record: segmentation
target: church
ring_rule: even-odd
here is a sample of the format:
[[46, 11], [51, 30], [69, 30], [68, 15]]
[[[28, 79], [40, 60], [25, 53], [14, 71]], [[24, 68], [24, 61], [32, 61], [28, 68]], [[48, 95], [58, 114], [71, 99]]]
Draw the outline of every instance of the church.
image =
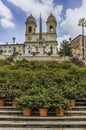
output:
[[40, 14], [39, 25], [39, 32], [36, 32], [37, 24], [35, 19], [32, 14], [27, 18], [25, 23], [26, 27], [25, 32], [25, 42], [23, 43], [15, 43], [15, 38], [12, 40], [14, 40], [13, 43], [9, 44], [8, 43], [1, 45], [0, 46], [0, 51], [3, 51], [3, 54], [6, 55], [15, 55], [16, 53], [20, 53], [22, 57], [23, 56], [50, 56], [50, 55], [54, 56], [58, 55], [58, 51], [57, 34], [56, 30], [57, 24], [57, 22], [55, 16], [51, 13], [47, 19], [46, 22], [46, 30], [48, 31], [44, 32], [43, 33], [42, 17]]
[[26, 26], [25, 41], [25, 55], [33, 55], [31, 54], [36, 55], [34, 54], [39, 55], [57, 55], [57, 39], [56, 28], [57, 24], [56, 19], [51, 13], [50, 15], [47, 19], [46, 23], [47, 27], [47, 32], [43, 33], [42, 30], [43, 26], [42, 28], [42, 19], [40, 14], [39, 27], [39, 33], [36, 33], [36, 28], [37, 26], [35, 18], [31, 15], [27, 18], [26, 22]]

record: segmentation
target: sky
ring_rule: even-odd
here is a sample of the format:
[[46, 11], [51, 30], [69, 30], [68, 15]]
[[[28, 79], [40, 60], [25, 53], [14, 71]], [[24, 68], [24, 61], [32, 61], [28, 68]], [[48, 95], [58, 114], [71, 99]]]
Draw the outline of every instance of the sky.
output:
[[[67, 40], [69, 40], [69, 38], [73, 39], [74, 38], [78, 35], [82, 33], [82, 28], [78, 26], [79, 19], [84, 18], [86, 18], [86, 0], [0, 0], [0, 44], [7, 43], [12, 43], [12, 38], [15, 37], [17, 43], [24, 43], [25, 39], [25, 22], [28, 16], [31, 14], [34, 16], [37, 22], [38, 27], [37, 28], [37, 32], [39, 29], [39, 23], [40, 11], [42, 16], [43, 29], [44, 33], [46, 30], [46, 22], [45, 22], [50, 13], [54, 13], [52, 14], [55, 15], [57, 22], [57, 39], [59, 42], [59, 43], [66, 39]], [[86, 29], [84, 29], [85, 31], [86, 34]]]

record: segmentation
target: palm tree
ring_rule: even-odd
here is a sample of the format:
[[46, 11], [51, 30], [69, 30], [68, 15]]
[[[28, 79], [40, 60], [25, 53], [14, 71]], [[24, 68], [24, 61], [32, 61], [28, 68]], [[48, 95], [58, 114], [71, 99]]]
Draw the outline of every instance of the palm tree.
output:
[[85, 55], [84, 44], [84, 27], [86, 27], [86, 22], [85, 18], [83, 18], [79, 20], [79, 24], [77, 25], [82, 26], [82, 59], [84, 60], [85, 59]]

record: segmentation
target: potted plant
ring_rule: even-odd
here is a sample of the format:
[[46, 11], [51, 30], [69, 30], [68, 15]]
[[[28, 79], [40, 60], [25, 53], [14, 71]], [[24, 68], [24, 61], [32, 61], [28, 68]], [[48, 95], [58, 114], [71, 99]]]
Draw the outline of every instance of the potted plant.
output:
[[51, 108], [53, 108], [55, 110], [56, 114], [56, 116], [63, 117], [64, 115], [64, 113], [65, 109], [69, 109], [69, 100], [63, 97], [63, 95], [58, 94], [54, 94], [56, 95], [52, 100], [51, 104]]
[[52, 53], [51, 52], [47, 52], [47, 54], [49, 57]]
[[48, 98], [43, 95], [41, 95], [38, 100], [39, 115], [43, 117], [44, 117], [48, 115], [48, 110], [50, 103], [49, 102], [49, 98]]
[[37, 98], [36, 105], [39, 111], [39, 115], [43, 117], [46, 117], [48, 114], [48, 109], [50, 106], [50, 98], [47, 93], [46, 90], [43, 94], [43, 92], [38, 94]]
[[56, 116], [61, 117], [65, 116], [64, 115], [64, 112], [65, 110], [62, 104], [61, 103], [57, 103], [56, 106], [55, 113], [56, 111]]
[[86, 82], [83, 80], [81, 80], [81, 81], [77, 83], [76, 87], [77, 89], [76, 100], [81, 100], [85, 99], [86, 101]]
[[23, 95], [25, 96], [21, 96], [18, 100], [18, 108], [22, 109], [23, 115], [26, 116], [31, 116], [32, 110], [33, 107], [34, 109], [35, 102], [35, 98], [34, 97], [36, 96], [28, 95]]
[[7, 96], [8, 94], [8, 99], [12, 101], [12, 106], [16, 107], [17, 106], [17, 102], [18, 98], [22, 95], [22, 91], [21, 90], [16, 88], [17, 89], [14, 88], [10, 88], [12, 89], [9, 89], [8, 93]]
[[77, 93], [76, 85], [72, 85], [68, 84], [69, 85], [65, 85], [64, 88], [64, 97], [68, 99], [69, 99], [70, 103], [70, 106], [73, 107], [74, 107], [76, 103]]
[[4, 106], [5, 104], [6, 93], [5, 88], [0, 88], [0, 106]]
[[38, 54], [37, 52], [32, 52], [31, 54], [34, 56]]
[[70, 108], [69, 105], [69, 100], [65, 98], [61, 98], [63, 99], [59, 99], [61, 100], [58, 102], [56, 107], [58, 107], [54, 110], [56, 110], [56, 116], [63, 117], [64, 115], [65, 110], [69, 109]]

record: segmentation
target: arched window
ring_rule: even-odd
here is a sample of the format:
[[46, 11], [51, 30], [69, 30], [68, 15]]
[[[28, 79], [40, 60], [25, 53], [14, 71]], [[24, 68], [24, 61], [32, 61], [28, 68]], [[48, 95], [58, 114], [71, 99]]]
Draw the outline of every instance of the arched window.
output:
[[32, 27], [30, 25], [28, 28], [28, 32], [31, 33], [32, 31]]
[[52, 32], [54, 28], [52, 27], [54, 26], [50, 25], [50, 32]]

